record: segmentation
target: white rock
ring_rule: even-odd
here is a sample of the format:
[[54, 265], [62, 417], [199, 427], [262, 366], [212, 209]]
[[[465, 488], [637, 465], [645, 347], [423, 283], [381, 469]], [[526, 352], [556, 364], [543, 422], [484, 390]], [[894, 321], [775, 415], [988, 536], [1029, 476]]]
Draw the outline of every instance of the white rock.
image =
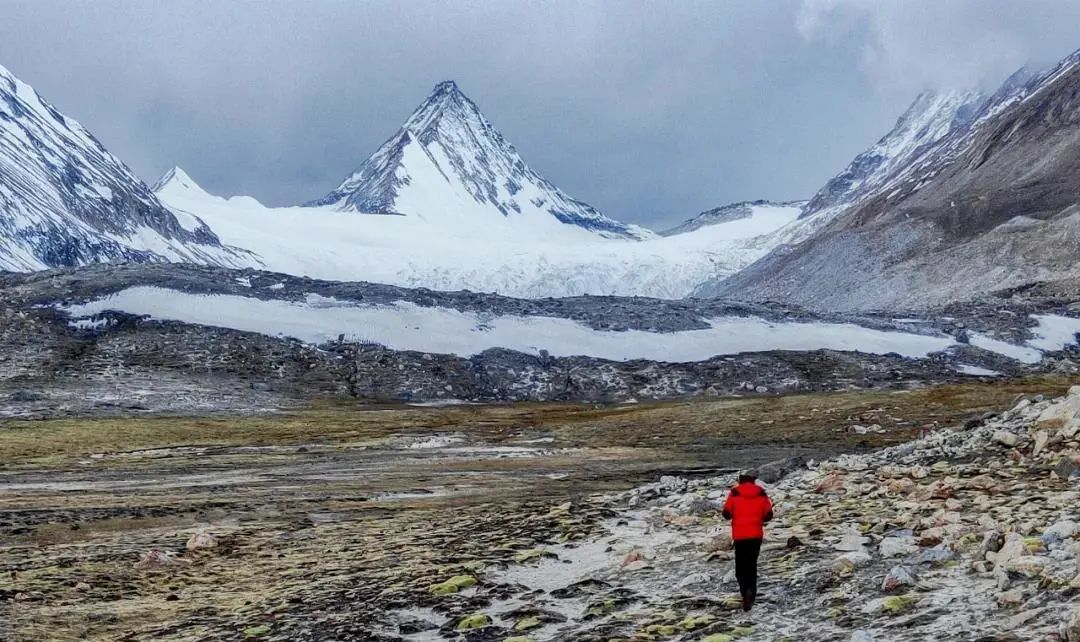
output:
[[201, 549], [213, 548], [217, 546], [216, 538], [212, 534], [205, 532], [198, 532], [191, 535], [187, 541], [186, 546], [187, 550], [192, 551], [192, 550]]
[[1001, 565], [1007, 564], [1010, 560], [1026, 555], [1026, 549], [1022, 538], [1018, 535], [1014, 533], [1008, 536], [1005, 543], [1000, 550], [995, 553], [992, 552], [987, 554], [987, 558], [996, 564]]
[[1035, 435], [1032, 456], [1038, 456], [1045, 447], [1049, 439], [1049, 433], [1043, 430], [1039, 430]]
[[1073, 609], [1072, 613], [1066, 616], [1060, 629], [1060, 635], [1065, 642], [1080, 642], [1080, 604], [1077, 604]]
[[997, 430], [992, 437], [993, 441], [1007, 447], [1015, 447], [1019, 442], [1019, 437], [1014, 433], [1003, 430]]
[[1047, 528], [1044, 532], [1044, 537], [1048, 537], [1063, 540], [1071, 539], [1077, 532], [1080, 532], [1080, 524], [1071, 520], [1060, 520]]
[[995, 599], [1000, 606], [1015, 606], [1023, 603], [1026, 598], [1024, 591], [1020, 588], [1016, 588], [998, 594]]
[[879, 544], [879, 551], [882, 556], [886, 558], [891, 558], [907, 556], [915, 552], [918, 549], [915, 537], [900, 536], [902, 537], [884, 537]]
[[1005, 562], [1005, 568], [1010, 572], [1029, 577], [1039, 577], [1043, 572], [1047, 564], [1047, 559], [1042, 557], [1027, 555], [1013, 558]]
[[681, 589], [698, 585], [707, 584], [713, 582], [713, 577], [706, 573], [694, 573], [685, 577], [678, 583], [677, 588]]
[[853, 551], [838, 556], [834, 561], [833, 566], [834, 570], [845, 572], [868, 566], [872, 561], [871, 556], [864, 551]]
[[869, 538], [862, 536], [857, 530], [850, 530], [843, 535], [838, 543], [833, 548], [838, 551], [862, 551], [865, 545], [870, 542]]

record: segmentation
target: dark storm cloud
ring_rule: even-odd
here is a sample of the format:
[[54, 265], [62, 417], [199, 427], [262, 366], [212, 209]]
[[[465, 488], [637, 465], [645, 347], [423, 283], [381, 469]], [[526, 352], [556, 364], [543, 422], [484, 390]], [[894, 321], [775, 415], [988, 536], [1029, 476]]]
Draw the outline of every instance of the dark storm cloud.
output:
[[215, 194], [250, 194], [269, 204], [290, 204], [323, 195], [391, 134], [437, 81], [453, 77], [535, 168], [571, 194], [615, 217], [659, 227], [724, 202], [756, 198], [790, 199], [808, 196], [852, 157], [883, 133], [921, 88], [991, 84], [1027, 60], [1051, 61], [1079, 46], [1080, 3], [968, 0], [890, 3], [831, 0], [796, 2], [401, 2], [69, 2], [0, 0], [0, 62], [32, 85], [63, 111], [81, 121], [148, 182], [176, 163]]

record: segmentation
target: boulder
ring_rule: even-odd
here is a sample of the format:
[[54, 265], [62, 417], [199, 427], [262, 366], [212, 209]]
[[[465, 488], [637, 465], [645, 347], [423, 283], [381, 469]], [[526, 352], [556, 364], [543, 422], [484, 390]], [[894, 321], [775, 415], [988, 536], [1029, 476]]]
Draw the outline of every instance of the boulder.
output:
[[850, 531], [845, 533], [834, 547], [835, 550], [843, 552], [858, 551], [864, 550], [864, 546], [870, 542], [869, 538], [863, 536], [856, 531]]
[[1064, 428], [1075, 419], [1080, 407], [1080, 394], [1073, 394], [1070, 389], [1070, 395], [1062, 401], [1052, 404], [1042, 411], [1036, 420], [1036, 425], [1041, 429], [1056, 431]]
[[170, 566], [178, 564], [190, 564], [192, 561], [178, 556], [174, 551], [148, 550], [141, 554], [140, 559], [135, 565], [136, 568], [144, 569]]
[[953, 551], [944, 546], [937, 546], [923, 549], [908, 559], [908, 563], [916, 565], [935, 566], [939, 566], [951, 561], [954, 557]]
[[883, 538], [879, 544], [879, 552], [882, 557], [888, 558], [903, 557], [915, 553], [918, 549], [915, 538], [910, 536], [894, 536]]
[[1033, 449], [1032, 453], [1034, 456], [1038, 456], [1043, 450], [1049, 440], [1049, 434], [1046, 430], [1041, 430], [1035, 433]]
[[992, 440], [997, 443], [1007, 447], [1015, 447], [1019, 442], [1019, 437], [1014, 433], [1003, 430], [996, 430], [992, 436]]
[[1080, 524], [1072, 520], [1060, 520], [1045, 529], [1042, 539], [1045, 545], [1049, 546], [1050, 544], [1073, 538], [1080, 530]]
[[1041, 576], [1047, 564], [1047, 559], [1042, 557], [1026, 555], [1013, 558], [1007, 561], [1004, 565], [1007, 571], [1030, 578]]
[[1064, 479], [1080, 475], [1080, 455], [1066, 452], [1061, 458], [1055, 466], [1054, 471], [1058, 476]]
[[846, 553], [839, 556], [833, 562], [832, 567], [834, 572], [844, 575], [850, 574], [857, 569], [869, 566], [872, 561], [871, 556], [864, 551], [859, 550]]
[[722, 507], [717, 504], [702, 496], [694, 494], [689, 494], [680, 499], [673, 507], [679, 514], [684, 516], [695, 515], [700, 516], [715, 513]]
[[700, 572], [698, 573], [693, 573], [685, 577], [678, 583], [677, 588], [682, 589], [690, 587], [709, 584], [713, 582], [713, 577], [707, 573]]
[[1080, 642], [1080, 602], [1073, 607], [1072, 612], [1067, 615], [1060, 629], [1060, 635], [1064, 642]]
[[477, 584], [477, 579], [470, 575], [457, 575], [441, 583], [429, 585], [428, 591], [434, 595], [447, 595], [457, 593], [464, 588], [470, 587]]
[[491, 622], [491, 618], [487, 615], [483, 613], [475, 613], [461, 618], [458, 622], [455, 628], [458, 631], [468, 631], [488, 626]]
[[1026, 600], [1026, 595], [1022, 588], [1016, 588], [998, 593], [995, 597], [997, 604], [1002, 607], [1013, 607], [1018, 606]]
[[999, 550], [992, 555], [988, 555], [988, 559], [996, 564], [1001, 565], [1007, 564], [1009, 560], [1025, 555], [1027, 551], [1023, 539], [1016, 534], [1010, 534], [1006, 539], [1004, 543]]
[[186, 543], [187, 550], [192, 551], [200, 549], [207, 549], [217, 547], [217, 540], [212, 534], [200, 531], [191, 535]]
[[881, 586], [881, 590], [885, 592], [892, 592], [898, 589], [910, 587], [914, 585], [917, 581], [914, 573], [908, 567], [902, 566], [894, 566], [886, 575]]
[[829, 474], [819, 482], [815, 488], [815, 493], [822, 494], [831, 494], [842, 493], [844, 490], [844, 479], [842, 475], [834, 472]]
[[767, 484], [775, 483], [794, 472], [807, 469], [807, 462], [802, 456], [794, 456], [788, 458], [767, 463], [757, 468], [754, 472], [759, 480]]

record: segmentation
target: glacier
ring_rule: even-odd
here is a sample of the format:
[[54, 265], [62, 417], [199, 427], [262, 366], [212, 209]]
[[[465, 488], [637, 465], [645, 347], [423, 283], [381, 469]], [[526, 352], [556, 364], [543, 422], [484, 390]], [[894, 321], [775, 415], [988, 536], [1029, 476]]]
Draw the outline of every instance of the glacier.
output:
[[528, 298], [592, 295], [644, 296], [669, 299], [687, 298], [701, 282], [730, 275], [772, 250], [775, 233], [796, 222], [800, 210], [796, 204], [755, 204], [750, 216], [670, 236], [652, 235], [644, 239], [612, 238], [546, 215], [518, 219], [497, 215], [479, 217], [452, 210], [434, 209], [438, 215], [363, 215], [333, 204], [273, 208], [245, 196], [226, 198], [209, 194], [181, 169], [174, 169], [156, 185], [156, 194], [179, 218], [192, 217], [207, 223], [226, 244], [241, 246], [254, 254], [261, 269], [328, 280], [357, 280], [440, 290], [468, 290]]

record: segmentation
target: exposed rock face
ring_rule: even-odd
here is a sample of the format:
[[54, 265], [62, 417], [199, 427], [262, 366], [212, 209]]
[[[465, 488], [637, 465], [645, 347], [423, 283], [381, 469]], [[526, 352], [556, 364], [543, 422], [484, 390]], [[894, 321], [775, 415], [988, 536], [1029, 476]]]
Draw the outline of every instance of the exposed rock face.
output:
[[447, 215], [433, 209], [424, 210], [423, 203], [437, 203], [439, 210], [460, 210], [457, 214], [480, 219], [475, 224], [482, 224], [485, 216], [500, 216], [512, 218], [545, 216], [607, 236], [637, 238], [652, 237], [652, 232], [607, 218], [591, 206], [568, 196], [529, 167], [512, 146], [452, 80], [439, 84], [400, 129], [334, 191], [308, 205], [327, 206], [364, 213], [439, 216]]
[[1005, 88], [969, 127], [950, 132], [884, 184], [798, 246], [774, 252], [740, 274], [702, 292], [752, 300], [774, 299], [799, 303], [815, 309], [853, 310], [917, 308], [964, 300], [994, 289], [1076, 276], [1079, 269], [1073, 259], [1080, 251], [1080, 178], [1080, 52], [1030, 82]]
[[179, 218], [165, 208], [142, 182], [77, 122], [57, 111], [26, 84], [0, 66], [0, 269], [27, 270], [105, 262], [127, 261], [144, 262], [173, 261], [240, 266], [241, 251], [223, 247], [214, 233], [195, 216]]
[[753, 217], [756, 209], [772, 209], [801, 208], [805, 206], [806, 201], [798, 201], [776, 202], [764, 200], [754, 200], [728, 204], [702, 212], [678, 225], [660, 233], [664, 236], [672, 236], [692, 232], [707, 226], [720, 225]]
[[822, 212], [839, 212], [878, 190], [907, 166], [949, 134], [966, 129], [975, 119], [980, 109], [987, 101], [987, 96], [975, 91], [936, 92], [928, 91], [920, 94], [899, 119], [893, 129], [872, 147], [859, 155], [840, 173], [823, 186], [804, 207], [802, 217], [809, 217]]

